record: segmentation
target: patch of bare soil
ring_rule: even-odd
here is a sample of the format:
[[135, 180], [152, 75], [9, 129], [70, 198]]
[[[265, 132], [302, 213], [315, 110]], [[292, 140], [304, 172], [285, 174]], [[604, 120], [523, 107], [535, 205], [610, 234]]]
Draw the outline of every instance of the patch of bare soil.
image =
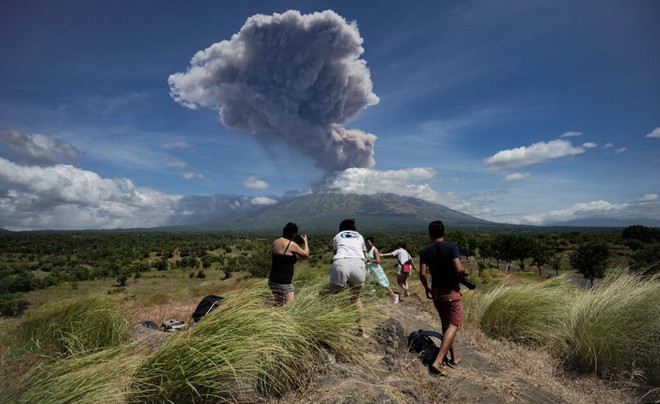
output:
[[306, 390], [294, 396], [288, 396], [277, 401], [283, 403], [347, 404], [360, 403], [601, 403], [633, 403], [638, 401], [630, 392], [615, 389], [596, 379], [566, 375], [559, 371], [560, 365], [547, 354], [505, 342], [489, 339], [478, 330], [467, 328], [460, 331], [455, 345], [458, 355], [462, 360], [458, 367], [448, 370], [449, 376], [445, 378], [432, 377], [416, 355], [407, 351], [407, 337], [410, 332], [421, 329], [436, 330], [440, 329], [440, 322], [430, 301], [414, 293], [399, 304], [391, 303], [383, 307], [385, 318], [370, 334], [362, 362], [358, 364], [342, 363], [331, 357], [321, 359], [329, 365], [323, 373], [315, 376]]

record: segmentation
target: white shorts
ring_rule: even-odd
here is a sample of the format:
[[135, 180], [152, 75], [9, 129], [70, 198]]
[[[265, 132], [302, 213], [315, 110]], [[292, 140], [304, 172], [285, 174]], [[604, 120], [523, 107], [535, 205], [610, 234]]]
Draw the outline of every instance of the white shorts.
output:
[[366, 269], [364, 260], [357, 258], [345, 258], [343, 259], [337, 259], [332, 261], [332, 269], [329, 283], [333, 285], [337, 285], [345, 288], [347, 285], [354, 286], [361, 286], [364, 284], [366, 276]]

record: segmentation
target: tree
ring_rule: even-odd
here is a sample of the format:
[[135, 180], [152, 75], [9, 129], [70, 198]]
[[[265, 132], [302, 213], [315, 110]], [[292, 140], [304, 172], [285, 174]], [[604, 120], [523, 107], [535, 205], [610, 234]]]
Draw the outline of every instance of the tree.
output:
[[660, 239], [660, 229], [652, 228], [647, 227], [642, 225], [633, 225], [625, 228], [622, 232], [622, 238], [630, 240], [630, 239], [637, 240], [643, 243], [647, 243], [655, 241]]
[[534, 251], [535, 245], [535, 240], [529, 236], [523, 235], [512, 235], [511, 238], [510, 247], [512, 250], [512, 257], [518, 260], [520, 264], [520, 268], [523, 272], [525, 269], [525, 265], [524, 260], [529, 257], [531, 257]]
[[509, 234], [496, 235], [492, 245], [494, 252], [494, 257], [496, 258], [498, 267], [499, 267], [499, 261], [502, 260], [507, 263], [507, 271], [510, 269], [511, 261], [517, 258], [516, 253], [516, 249], [515, 245], [516, 241], [516, 236]]
[[458, 247], [461, 254], [467, 257], [474, 256], [475, 254], [476, 243], [475, 238], [473, 235], [461, 230], [456, 230], [451, 232], [447, 236], [447, 241], [456, 243]]
[[493, 258], [495, 254], [493, 245], [493, 241], [492, 237], [488, 236], [481, 236], [478, 240], [477, 245], [479, 254], [481, 258], [488, 258], [488, 262], [490, 265], [490, 258]]
[[570, 256], [571, 265], [581, 273], [585, 279], [589, 280], [591, 285], [593, 285], [595, 279], [604, 278], [610, 254], [609, 248], [604, 242], [596, 241], [592, 241], [581, 244]]
[[558, 276], [559, 274], [559, 270], [560, 270], [563, 257], [562, 255], [556, 255], [551, 258], [550, 264], [554, 271], [555, 271], [555, 275]]
[[539, 275], [541, 275], [541, 269], [543, 265], [550, 263], [554, 253], [554, 249], [543, 240], [538, 239], [533, 242], [531, 254], [532, 261], [532, 265], [536, 265], [539, 271]]
[[631, 270], [642, 273], [646, 275], [652, 275], [660, 272], [660, 243], [655, 243], [634, 252], [631, 256]]

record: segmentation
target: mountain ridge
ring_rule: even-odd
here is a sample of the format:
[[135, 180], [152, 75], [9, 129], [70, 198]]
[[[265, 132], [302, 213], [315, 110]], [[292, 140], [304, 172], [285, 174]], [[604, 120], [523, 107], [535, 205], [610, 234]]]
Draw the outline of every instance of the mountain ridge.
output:
[[230, 219], [184, 227], [194, 227], [200, 229], [251, 230], [256, 231], [279, 230], [289, 221], [295, 222], [301, 230], [335, 231], [341, 220], [348, 218], [355, 219], [359, 230], [382, 231], [400, 230], [411, 231], [424, 231], [429, 222], [441, 219], [448, 227], [459, 228], [500, 227], [500, 224], [477, 218], [441, 205], [414, 198], [385, 193], [371, 195], [345, 194], [328, 192], [312, 194], [284, 202], [271, 207]]

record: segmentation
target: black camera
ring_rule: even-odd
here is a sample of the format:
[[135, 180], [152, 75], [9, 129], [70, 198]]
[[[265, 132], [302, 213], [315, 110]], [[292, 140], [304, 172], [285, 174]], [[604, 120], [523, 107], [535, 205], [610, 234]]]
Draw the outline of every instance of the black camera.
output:
[[294, 237], [294, 241], [298, 244], [304, 244], [304, 240], [302, 236], [303, 235], [297, 234]]
[[477, 287], [476, 283], [464, 276], [462, 277], [460, 277], [460, 283], [467, 287], [468, 289], [473, 290]]

